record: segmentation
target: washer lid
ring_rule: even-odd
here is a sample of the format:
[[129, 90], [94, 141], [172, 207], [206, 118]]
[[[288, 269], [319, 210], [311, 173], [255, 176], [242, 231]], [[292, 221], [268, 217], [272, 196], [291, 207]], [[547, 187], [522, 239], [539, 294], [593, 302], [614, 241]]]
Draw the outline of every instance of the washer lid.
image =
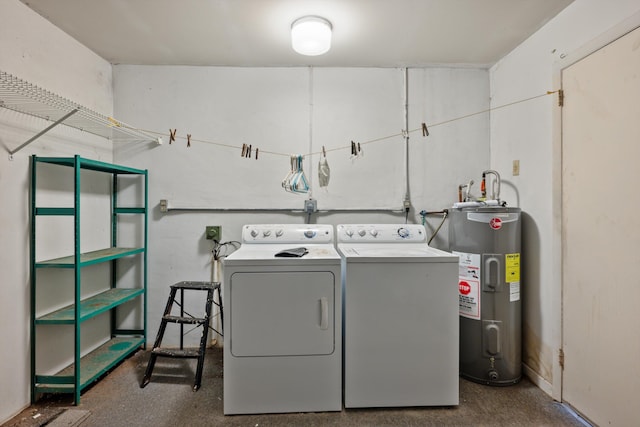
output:
[[420, 244], [414, 244], [410, 243], [398, 244], [394, 243], [386, 244], [376, 244], [364, 243], [362, 244], [338, 244], [338, 251], [347, 261], [376, 262], [458, 262], [458, 256], [445, 251], [430, 247], [426, 243]]

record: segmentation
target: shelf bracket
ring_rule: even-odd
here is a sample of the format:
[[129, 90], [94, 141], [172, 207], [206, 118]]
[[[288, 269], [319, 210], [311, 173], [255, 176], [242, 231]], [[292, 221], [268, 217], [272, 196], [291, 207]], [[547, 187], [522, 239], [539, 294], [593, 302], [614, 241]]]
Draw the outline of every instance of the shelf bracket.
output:
[[59, 124], [63, 122], [68, 118], [79, 111], [79, 109], [75, 108], [53, 123], [49, 126], [32, 137], [15, 149], [10, 151], [9, 152], [9, 159], [13, 161], [13, 155], [22, 149], [30, 144], [35, 140], [46, 133]]

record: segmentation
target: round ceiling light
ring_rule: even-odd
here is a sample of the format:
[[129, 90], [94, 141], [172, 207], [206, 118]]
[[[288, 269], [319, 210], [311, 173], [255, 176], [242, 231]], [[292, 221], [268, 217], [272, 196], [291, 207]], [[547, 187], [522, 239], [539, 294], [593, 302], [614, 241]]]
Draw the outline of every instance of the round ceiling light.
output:
[[295, 51], [303, 55], [312, 56], [322, 55], [330, 49], [331, 45], [332, 26], [330, 22], [322, 17], [314, 16], [305, 16], [294, 21], [291, 27], [291, 34], [292, 46]]

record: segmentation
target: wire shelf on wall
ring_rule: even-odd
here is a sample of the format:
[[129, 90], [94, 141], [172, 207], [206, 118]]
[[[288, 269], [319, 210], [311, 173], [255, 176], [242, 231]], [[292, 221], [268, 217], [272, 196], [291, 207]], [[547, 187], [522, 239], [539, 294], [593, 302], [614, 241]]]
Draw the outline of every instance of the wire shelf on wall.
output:
[[105, 138], [112, 141], [143, 142], [156, 141], [157, 138], [114, 119], [89, 109], [3, 71], [0, 71], [0, 106], [15, 111], [53, 122], [51, 125], [15, 149], [9, 152], [11, 156], [57, 125], [61, 124]]

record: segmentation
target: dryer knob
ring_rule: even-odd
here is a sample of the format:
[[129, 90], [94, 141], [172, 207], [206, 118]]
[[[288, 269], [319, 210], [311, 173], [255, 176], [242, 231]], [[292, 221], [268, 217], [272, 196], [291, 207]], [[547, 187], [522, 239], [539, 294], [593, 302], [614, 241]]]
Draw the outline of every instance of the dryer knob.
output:
[[256, 237], [258, 236], [259, 232], [260, 231], [253, 229], [255, 230], [251, 230], [250, 235], [251, 233], [251, 236], [255, 238]]
[[345, 232], [346, 235], [350, 237], [353, 236], [353, 230], [349, 229], [346, 229]]
[[370, 232], [370, 233], [373, 237], [377, 237], [378, 233], [379, 232], [375, 229], [371, 229]]
[[276, 237], [280, 237], [282, 236], [284, 232], [283, 229], [277, 229], [275, 235], [276, 233]]
[[264, 230], [263, 232], [263, 236], [266, 237], [270, 236], [271, 234], [271, 230]]
[[304, 234], [306, 238], [311, 238], [315, 237], [316, 233], [315, 230], [305, 230]]
[[366, 230], [362, 229], [358, 231], [358, 234], [362, 237], [364, 237], [366, 234]]
[[399, 228], [398, 230], [398, 234], [401, 238], [405, 238], [409, 237], [409, 230], [408, 230], [405, 228]]

